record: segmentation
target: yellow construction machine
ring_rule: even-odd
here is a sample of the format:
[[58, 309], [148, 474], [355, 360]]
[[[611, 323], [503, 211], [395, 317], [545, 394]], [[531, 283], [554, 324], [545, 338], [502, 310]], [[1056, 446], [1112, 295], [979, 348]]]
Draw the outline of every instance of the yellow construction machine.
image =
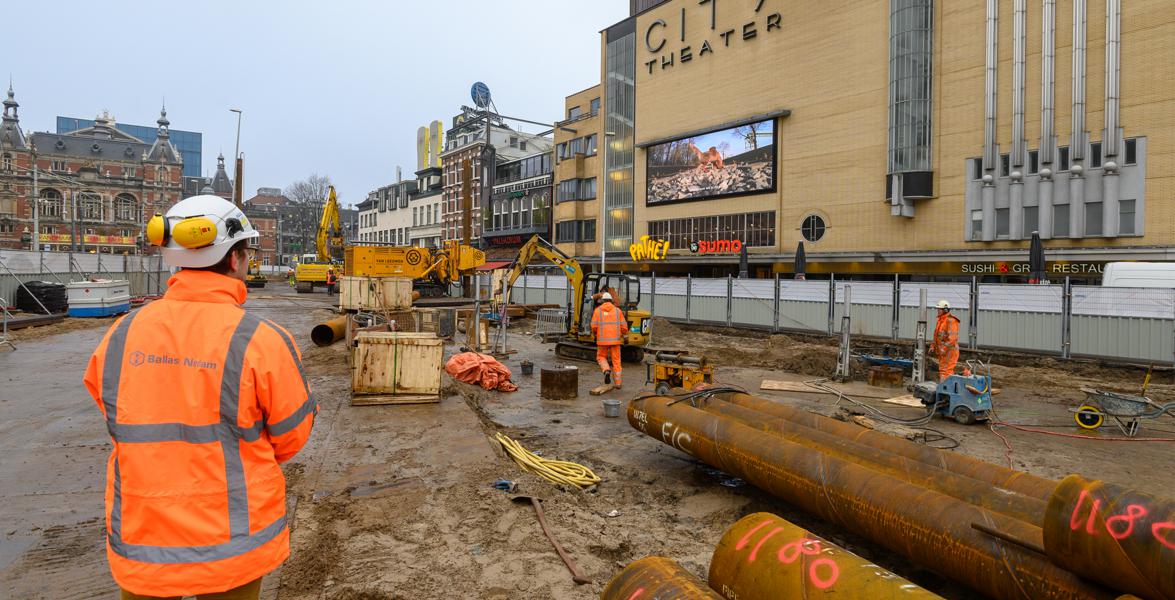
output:
[[267, 278], [261, 273], [260, 266], [258, 262], [254, 251], [250, 255], [245, 283], [248, 288], [264, 288], [267, 282]]
[[340, 261], [344, 243], [336, 191], [332, 184], [328, 189], [328, 195], [325, 203], [316, 235], [316, 254], [305, 254], [295, 268], [296, 292], [301, 293], [312, 292], [315, 286], [326, 284], [328, 270], [333, 268], [337, 277], [340, 273], [342, 265]]
[[556, 354], [561, 357], [595, 362], [596, 346], [590, 323], [595, 301], [605, 292], [610, 293], [616, 305], [624, 310], [630, 330], [620, 352], [624, 362], [641, 362], [651, 329], [651, 313], [638, 308], [640, 300], [640, 283], [637, 277], [625, 274], [589, 273], [585, 274], [577, 261], [540, 236], [535, 234], [520, 250], [518, 255], [508, 267], [508, 271], [494, 295], [500, 301], [538, 253], [559, 267], [568, 280], [572, 293], [567, 335], [556, 343]]
[[479, 249], [464, 245], [455, 240], [446, 241], [438, 248], [355, 245], [346, 247], [344, 273], [349, 276], [372, 277], [405, 277], [414, 279], [414, 289], [424, 297], [437, 297], [446, 295], [452, 283], [458, 282], [462, 276], [470, 274], [485, 263], [485, 254]]

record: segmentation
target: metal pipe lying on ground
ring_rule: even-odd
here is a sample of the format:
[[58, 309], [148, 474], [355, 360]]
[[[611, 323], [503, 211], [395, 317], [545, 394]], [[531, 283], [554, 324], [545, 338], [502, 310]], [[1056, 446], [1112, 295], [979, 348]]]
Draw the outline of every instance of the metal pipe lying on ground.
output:
[[708, 585], [725, 597], [747, 600], [774, 598], [867, 598], [871, 600], [941, 598], [936, 595], [773, 514], [760, 512], [746, 516], [728, 529], [715, 549], [709, 568]]
[[1071, 475], [1061, 481], [1048, 505], [1043, 530], [1045, 551], [1055, 563], [1074, 572], [1144, 598], [1155, 600], [1175, 598], [1175, 502], [1126, 489], [1112, 484], [1087, 480], [1078, 475]]
[[992, 494], [992, 484], [953, 473], [944, 469], [855, 442], [850, 439], [821, 431], [787, 420], [718, 399], [697, 399], [697, 407], [709, 413], [731, 418], [747, 426], [835, 457], [860, 464], [891, 476], [1015, 518], [1038, 527], [1043, 523], [1046, 502], [1011, 492]]
[[650, 600], [661, 599], [684, 600], [722, 600], [723, 597], [711, 590], [706, 584], [672, 560], [664, 557], [650, 556], [631, 563], [612, 579], [601, 594], [600, 600]]
[[748, 427], [730, 418], [710, 414], [672, 398], [652, 396], [633, 400], [628, 407], [629, 425], [712, 466], [739, 477], [800, 508], [847, 529], [958, 582], [996, 598], [1017, 600], [1103, 598], [1113, 597], [1107, 590], [1086, 582], [1055, 565], [1042, 556], [973, 529], [971, 523], [981, 523], [1008, 536], [1041, 544], [1041, 530], [1020, 521], [884, 474]]
[[346, 331], [347, 316], [343, 315], [329, 320], [316, 325], [312, 330], [311, 335], [312, 340], [317, 346], [324, 347], [329, 346], [345, 337]]
[[843, 422], [752, 395], [735, 393], [719, 393], [713, 397], [735, 404], [787, 420], [828, 433], [848, 438], [861, 444], [931, 465], [1005, 489], [1047, 502], [1059, 482], [1027, 473], [1010, 469], [975, 459], [958, 453], [946, 452], [930, 447], [913, 443], [897, 437]]

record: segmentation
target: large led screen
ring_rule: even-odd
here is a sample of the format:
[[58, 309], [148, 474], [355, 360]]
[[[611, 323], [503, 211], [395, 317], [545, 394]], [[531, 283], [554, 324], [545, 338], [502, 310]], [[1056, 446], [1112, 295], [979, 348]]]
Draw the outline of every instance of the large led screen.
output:
[[766, 120], [654, 145], [647, 148], [647, 204], [658, 204], [775, 191], [776, 163], [774, 120]]

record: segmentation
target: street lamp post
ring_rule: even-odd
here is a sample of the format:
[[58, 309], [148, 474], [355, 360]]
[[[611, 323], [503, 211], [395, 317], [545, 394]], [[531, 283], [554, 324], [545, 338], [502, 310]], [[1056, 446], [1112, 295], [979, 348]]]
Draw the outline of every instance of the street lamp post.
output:
[[[239, 157], [239, 148], [240, 132], [242, 112], [241, 109], [235, 108], [229, 108], [230, 112], [236, 113], [238, 118], [237, 123], [235, 148], [233, 156], [234, 169]], [[234, 176], [233, 185], [233, 199], [237, 198], [236, 188], [239, 184], [238, 177]]]
[[604, 140], [601, 158], [603, 169], [604, 178], [600, 189], [600, 220], [597, 229], [597, 235], [600, 245], [601, 273], [606, 272], [606, 248], [605, 244], [606, 240], [606, 205], [607, 189], [609, 178], [607, 159], [608, 148], [610, 139], [615, 137], [615, 132], [604, 131]]

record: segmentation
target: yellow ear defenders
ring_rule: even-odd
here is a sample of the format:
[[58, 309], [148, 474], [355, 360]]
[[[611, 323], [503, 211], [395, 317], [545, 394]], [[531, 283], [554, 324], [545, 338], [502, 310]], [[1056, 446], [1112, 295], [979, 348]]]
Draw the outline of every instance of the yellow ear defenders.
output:
[[[217, 228], [215, 222], [204, 215], [184, 218], [172, 228], [169, 219], [159, 213], [155, 213], [148, 223], [146, 229], [147, 238], [150, 243], [157, 246], [165, 246], [171, 239], [184, 248], [197, 249], [213, 244], [217, 236]], [[230, 238], [235, 227], [238, 231], [243, 231], [241, 224], [235, 219], [229, 219], [228, 227]]]

